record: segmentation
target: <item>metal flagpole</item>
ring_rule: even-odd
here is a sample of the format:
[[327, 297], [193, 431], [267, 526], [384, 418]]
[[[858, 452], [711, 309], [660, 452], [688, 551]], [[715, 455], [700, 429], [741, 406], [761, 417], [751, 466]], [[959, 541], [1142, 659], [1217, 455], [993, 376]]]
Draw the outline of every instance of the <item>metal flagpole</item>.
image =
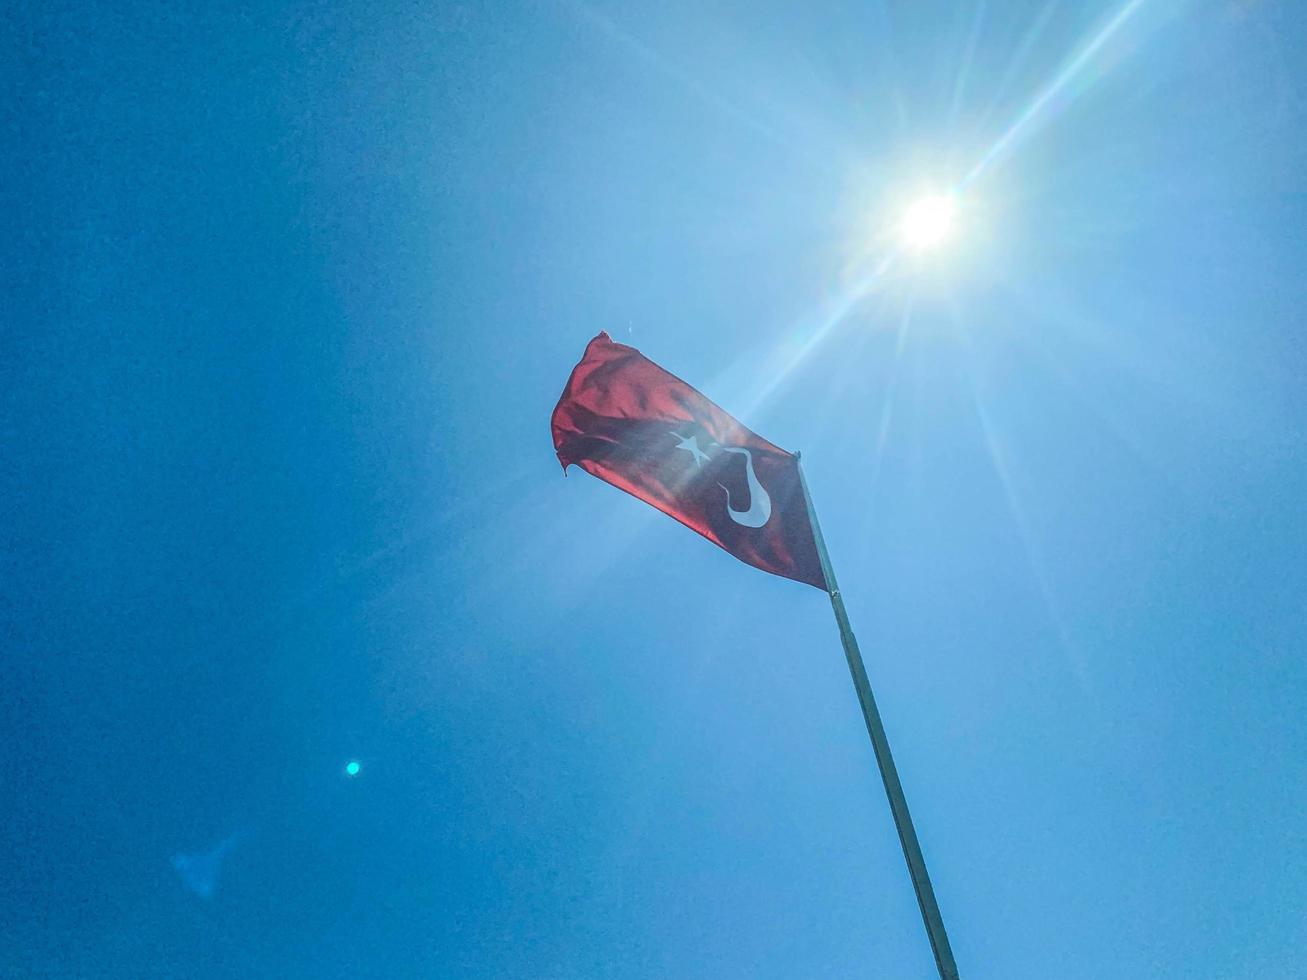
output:
[[940, 976], [944, 980], [959, 980], [959, 975], [892, 756], [887, 737], [876, 705], [863, 662], [830, 561], [800, 462], [799, 467], [800, 481], [820, 560], [853, 682], [866, 724], [903, 851]]

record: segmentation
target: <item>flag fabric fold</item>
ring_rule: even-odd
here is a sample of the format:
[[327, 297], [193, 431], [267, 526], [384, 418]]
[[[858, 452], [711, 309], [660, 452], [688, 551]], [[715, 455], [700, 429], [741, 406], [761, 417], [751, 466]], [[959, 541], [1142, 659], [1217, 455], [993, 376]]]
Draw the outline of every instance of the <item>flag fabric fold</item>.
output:
[[800, 480], [798, 458], [756, 435], [689, 385], [653, 363], [634, 348], [614, 342], [605, 332], [592, 339], [569, 379], [550, 421], [555, 448], [564, 469], [573, 464], [659, 509], [743, 561], [771, 573], [827, 590]]

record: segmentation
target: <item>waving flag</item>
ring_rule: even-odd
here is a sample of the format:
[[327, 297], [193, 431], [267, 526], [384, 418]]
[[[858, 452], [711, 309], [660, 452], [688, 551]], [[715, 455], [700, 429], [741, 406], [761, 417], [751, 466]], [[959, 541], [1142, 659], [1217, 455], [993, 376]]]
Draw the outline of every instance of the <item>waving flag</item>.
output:
[[827, 590], [800, 481], [797, 457], [757, 436], [689, 385], [662, 369], [631, 347], [613, 342], [605, 332], [593, 338], [569, 379], [551, 420], [554, 445], [565, 470], [571, 463], [650, 504], [689, 527], [749, 565]]
[[870, 682], [802, 480], [798, 458], [755, 435], [697, 391], [633, 350], [601, 333], [591, 341], [569, 379], [552, 417], [553, 442], [564, 470], [572, 463], [663, 511], [748, 564], [828, 591], [852, 678], [941, 980], [957, 980], [958, 972]]

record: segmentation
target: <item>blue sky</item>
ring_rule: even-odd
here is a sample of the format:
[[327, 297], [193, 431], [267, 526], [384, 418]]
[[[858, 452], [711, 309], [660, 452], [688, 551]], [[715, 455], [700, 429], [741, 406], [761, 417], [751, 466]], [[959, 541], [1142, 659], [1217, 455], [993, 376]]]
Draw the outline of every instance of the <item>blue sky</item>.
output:
[[[548, 415], [585, 342], [602, 328], [688, 380], [771, 441], [801, 452], [964, 977], [1298, 977], [1307, 936], [1307, 517], [1305, 14], [1289, 3], [1141, 1], [1124, 5], [1019, 3], [135, 5], [23, 3], [4, 16], [0, 408], [0, 735], [0, 973], [6, 976], [931, 977], [932, 963], [829, 610], [819, 592], [748, 569], [663, 516], [577, 471], [562, 478], [549, 441]], [[884, 265], [896, 216], [919, 191], [962, 187], [957, 235], [944, 249]], [[208, 899], [175, 869], [219, 867]]]

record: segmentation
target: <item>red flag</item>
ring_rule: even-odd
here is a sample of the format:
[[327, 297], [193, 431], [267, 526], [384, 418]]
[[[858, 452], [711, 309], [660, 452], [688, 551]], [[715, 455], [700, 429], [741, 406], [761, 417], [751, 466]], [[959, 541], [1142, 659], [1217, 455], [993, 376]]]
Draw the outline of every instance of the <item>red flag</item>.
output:
[[797, 458], [754, 434], [696, 390], [647, 359], [634, 348], [613, 342], [605, 332], [593, 339], [571, 375], [552, 417], [553, 441], [565, 471], [570, 463], [658, 508], [752, 566], [826, 590], [826, 586], [800, 481]]

